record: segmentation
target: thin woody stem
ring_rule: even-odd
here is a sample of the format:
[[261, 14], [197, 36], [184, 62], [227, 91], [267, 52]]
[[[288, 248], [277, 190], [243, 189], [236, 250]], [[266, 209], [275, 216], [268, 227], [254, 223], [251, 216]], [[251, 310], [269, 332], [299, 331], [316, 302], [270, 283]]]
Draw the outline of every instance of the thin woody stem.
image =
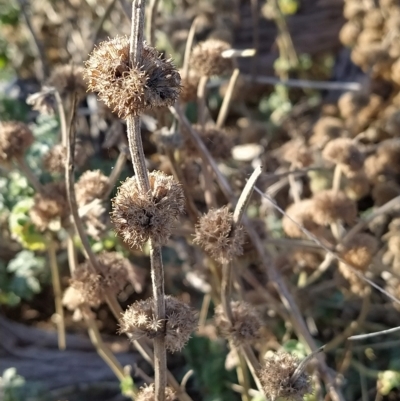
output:
[[66, 341], [65, 328], [64, 313], [62, 303], [62, 292], [61, 288], [59, 271], [57, 262], [55, 246], [54, 242], [49, 234], [48, 241], [48, 246], [47, 248], [51, 273], [53, 290], [54, 294], [55, 309], [56, 313], [56, 321], [58, 337], [58, 346], [60, 350], [64, 350], [66, 347]]
[[[135, 172], [139, 188], [142, 192], [150, 194], [151, 190], [144, 154], [141, 137], [140, 116], [129, 116], [127, 120], [129, 145], [132, 158], [132, 162]], [[154, 302], [154, 318], [158, 321], [165, 322], [165, 316], [164, 275], [161, 248], [151, 239], [150, 244], [151, 274]], [[133, 0], [132, 5], [132, 21], [130, 41], [130, 66], [141, 66], [142, 62], [142, 56], [145, 12], [145, 0]], [[154, 348], [155, 391], [155, 399], [158, 401], [164, 401], [165, 397], [165, 390], [167, 383], [167, 369], [166, 358], [165, 337], [164, 333], [153, 340]]]
[[198, 21], [198, 20], [197, 16], [192, 23], [187, 39], [186, 43], [185, 50], [183, 65], [183, 71], [182, 76], [184, 79], [188, 78], [189, 74], [189, 66], [190, 60], [191, 50], [193, 43]]
[[126, 155], [124, 151], [121, 151], [118, 157], [114, 167], [108, 179], [108, 184], [107, 182], [108, 187], [106, 192], [104, 194], [103, 199], [108, 199], [118, 179], [119, 178], [124, 167], [127, 159]]
[[225, 123], [228, 114], [229, 108], [236, 83], [238, 79], [240, 72], [238, 68], [236, 68], [233, 72], [228, 85], [227, 90], [222, 103], [218, 116], [216, 124], [217, 129], [218, 128], [222, 128]]
[[157, 11], [159, 0], [150, 0], [147, 16], [148, 15], [147, 21], [146, 32], [146, 34], [147, 40], [150, 46], [155, 46], [155, 23], [157, 12]]

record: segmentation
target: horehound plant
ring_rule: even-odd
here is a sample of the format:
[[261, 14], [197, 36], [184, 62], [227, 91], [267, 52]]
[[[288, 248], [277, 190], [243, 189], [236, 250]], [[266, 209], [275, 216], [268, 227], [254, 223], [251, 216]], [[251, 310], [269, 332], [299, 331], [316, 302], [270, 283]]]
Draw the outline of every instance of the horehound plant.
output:
[[[173, 298], [165, 299], [164, 288], [164, 276], [161, 246], [165, 244], [171, 233], [172, 224], [184, 210], [184, 198], [181, 186], [170, 177], [160, 172], [153, 172], [149, 175], [147, 170], [141, 138], [140, 115], [147, 110], [173, 105], [180, 93], [180, 76], [170, 60], [162, 59], [158, 51], [143, 42], [145, 0], [134, 0], [132, 4], [132, 27], [130, 39], [126, 37], [120, 37], [101, 43], [93, 52], [86, 63], [85, 75], [89, 84], [89, 89], [98, 92], [99, 98], [120, 117], [126, 119], [127, 123], [129, 145], [135, 176], [126, 180], [120, 187], [113, 203], [111, 218], [117, 233], [129, 246], [141, 248], [146, 242], [150, 242], [151, 273], [153, 293], [153, 298], [142, 303], [132, 305], [125, 313], [121, 322], [121, 331], [129, 333], [134, 341], [145, 335], [153, 339], [154, 349], [154, 366], [155, 372], [154, 397], [159, 401], [170, 398], [167, 393], [167, 379], [166, 350], [180, 349], [187, 340], [196, 325], [195, 318], [188, 318], [191, 314], [186, 305]], [[141, 392], [149, 392], [148, 387]]]

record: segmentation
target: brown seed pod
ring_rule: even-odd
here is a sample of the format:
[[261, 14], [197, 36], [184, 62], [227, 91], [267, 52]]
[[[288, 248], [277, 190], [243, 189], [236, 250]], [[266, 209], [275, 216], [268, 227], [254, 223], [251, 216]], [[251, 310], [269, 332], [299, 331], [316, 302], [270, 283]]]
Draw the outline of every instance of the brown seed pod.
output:
[[[353, 92], [346, 92], [342, 95], [341, 95], [338, 101], [338, 105], [341, 116], [345, 119], [351, 118], [361, 109], [367, 106], [369, 102], [369, 96], [363, 93]], [[336, 135], [339, 136], [341, 135]]]
[[124, 313], [120, 321], [120, 332], [129, 334], [132, 340], [136, 340], [145, 336], [152, 339], [160, 335], [165, 335], [165, 346], [171, 352], [179, 351], [185, 346], [191, 335], [197, 326], [197, 318], [195, 312], [186, 304], [176, 298], [169, 296], [165, 296], [165, 321], [157, 321], [154, 316], [154, 299], [150, 298], [143, 300], [137, 301], [128, 308]]
[[394, 180], [379, 182], [373, 187], [372, 193], [372, 197], [374, 201], [374, 206], [379, 207], [383, 205], [396, 197], [400, 195], [400, 186]]
[[361, 32], [361, 24], [356, 21], [349, 21], [344, 24], [339, 33], [339, 38], [341, 42], [344, 46], [351, 47], [355, 45], [357, 41], [357, 39]]
[[324, 116], [319, 119], [313, 128], [313, 134], [310, 139], [310, 144], [319, 148], [323, 148], [329, 140], [340, 137], [345, 135], [346, 133], [343, 122], [339, 118], [328, 116]]
[[361, 169], [363, 165], [364, 160], [364, 156], [359, 150], [355, 142], [348, 138], [337, 138], [330, 141], [325, 147], [322, 153], [323, 157], [327, 160], [335, 164], [342, 164], [348, 169], [352, 171], [356, 171]]
[[229, 73], [233, 68], [232, 59], [222, 57], [222, 52], [231, 48], [230, 43], [215, 39], [210, 39], [200, 43], [192, 50], [190, 61], [191, 68], [200, 76], [206, 76], [208, 77], [221, 75], [225, 73]]
[[162, 59], [157, 50], [145, 44], [143, 46], [141, 66], [129, 67], [129, 37], [115, 37], [117, 38], [103, 42], [93, 51], [85, 65], [86, 66], [84, 74], [90, 90], [97, 92], [100, 99], [120, 117], [125, 118], [130, 115], [139, 115], [148, 110], [155, 107], [163, 107], [173, 105], [179, 96], [181, 80], [178, 72], [170, 60]]
[[311, 377], [304, 371], [297, 372], [296, 370], [299, 366], [301, 361], [295, 356], [286, 352], [278, 352], [267, 358], [266, 358], [264, 367], [259, 372], [259, 377], [266, 396], [270, 399], [275, 400], [280, 397], [283, 399], [290, 401], [302, 401], [305, 395], [312, 392], [311, 381]]
[[67, 199], [66, 187], [64, 182], [53, 182], [43, 186], [43, 193], [37, 193], [34, 198], [34, 205], [30, 211], [30, 216], [33, 223], [39, 230], [43, 231], [48, 228], [51, 223], [57, 220], [62, 224], [65, 223], [65, 219], [69, 216], [69, 205]]
[[97, 198], [101, 200], [108, 188], [108, 178], [99, 170], [88, 171], [83, 173], [75, 185], [76, 195], [77, 202], [79, 206], [85, 205]]
[[253, 307], [247, 303], [239, 301], [231, 301], [231, 306], [233, 321], [231, 322], [228, 320], [224, 312], [222, 305], [218, 305], [215, 310], [215, 314], [214, 319], [216, 327], [224, 338], [232, 340], [235, 345], [238, 346], [251, 343], [258, 338], [260, 327], [261, 329], [261, 322]]
[[318, 230], [319, 226], [314, 221], [312, 217], [314, 205], [313, 200], [305, 199], [295, 203], [291, 205], [286, 209], [286, 213], [289, 217], [285, 215], [282, 220], [282, 227], [286, 235], [292, 238], [308, 238], [292, 220], [292, 219], [297, 223], [302, 226], [309, 231], [314, 233]]
[[309, 146], [305, 144], [304, 140], [297, 138], [289, 141], [284, 144], [280, 147], [276, 153], [277, 157], [281, 159], [285, 162], [299, 168], [304, 168], [310, 166], [314, 161], [313, 157], [312, 152]]
[[[155, 389], [155, 385], [154, 384], [150, 384], [140, 388], [139, 392], [135, 396], [135, 401], [156, 401]], [[174, 401], [177, 399], [175, 393], [170, 387], [166, 387], [165, 390], [165, 401]]]
[[119, 254], [115, 252], [101, 252], [97, 257], [98, 266], [100, 270], [95, 272], [90, 267], [89, 262], [82, 263], [75, 269], [70, 284], [71, 287], [80, 294], [77, 300], [81, 299], [81, 304], [86, 304], [92, 307], [97, 307], [104, 301], [106, 292], [110, 292], [117, 295], [124, 289], [128, 282], [128, 271], [130, 267], [129, 261]]
[[[200, 125], [193, 125], [193, 127], [199, 135], [207, 148], [213, 157], [217, 159], [226, 159], [231, 157], [231, 151], [233, 144], [232, 140], [225, 130], [219, 129], [212, 125], [206, 125], [204, 131]], [[188, 135], [186, 135], [184, 147], [186, 152], [189, 157], [195, 157], [200, 156], [197, 149]]]
[[[197, 90], [200, 78], [193, 70], [189, 70], [187, 78], [182, 76], [182, 88], [179, 99], [183, 102], [188, 102], [196, 100], [197, 96]], [[182, 70], [180, 73], [182, 74]]]
[[[52, 147], [43, 157], [42, 163], [45, 170], [51, 173], [56, 174], [65, 173], [66, 152], [67, 153], [65, 146], [61, 144], [57, 144]], [[83, 147], [77, 143], [75, 147], [74, 165], [78, 168], [82, 167], [86, 161], [86, 153]]]
[[360, 233], [352, 238], [352, 240], [341, 245], [339, 250], [341, 258], [355, 268], [359, 270], [365, 271], [368, 267], [371, 262], [373, 256], [376, 252], [378, 248], [378, 243], [375, 237], [364, 233]]
[[379, 159], [381, 159], [382, 163], [387, 166], [387, 171], [397, 174], [400, 173], [400, 138], [389, 139], [384, 141], [379, 144], [376, 154]]
[[54, 68], [49, 78], [46, 83], [46, 86], [51, 87], [55, 87], [59, 93], [61, 97], [65, 97], [72, 94], [76, 93], [79, 100], [83, 99], [86, 96], [87, 86], [83, 78], [83, 67], [74, 65], [62, 65]]
[[0, 164], [8, 165], [12, 160], [14, 158], [21, 158], [34, 141], [34, 136], [28, 126], [23, 123], [15, 121], [11, 121], [7, 122], [0, 122]]
[[341, 191], [337, 192], [333, 190], [325, 190], [318, 193], [313, 197], [314, 207], [311, 215], [314, 222], [323, 226], [331, 224], [337, 221], [342, 221], [347, 224], [352, 224], [355, 220], [357, 216], [357, 207], [355, 202], [349, 198]]
[[233, 213], [230, 212], [226, 206], [219, 209], [213, 209], [201, 217], [196, 227], [196, 234], [193, 242], [203, 248], [207, 254], [208, 254], [217, 261], [221, 263], [225, 263], [230, 261], [243, 253], [244, 232], [242, 227], [238, 226], [233, 229]]
[[117, 195], [112, 201], [112, 205], [111, 220], [118, 235], [128, 244], [132, 247], [142, 247], [147, 240], [151, 239], [157, 244], [161, 245], [166, 243], [171, 234], [171, 230], [174, 223], [183, 212], [185, 203], [183, 191], [181, 185], [172, 178], [159, 171], [154, 171], [149, 174], [150, 188], [150, 193], [144, 193], [139, 189], [137, 181], [135, 177], [126, 179], [118, 189]]
[[368, 195], [370, 190], [370, 184], [368, 178], [364, 172], [365, 171], [357, 171], [359, 172], [349, 174], [349, 172], [346, 173], [346, 178], [344, 187], [344, 191], [347, 197], [353, 200], [357, 201]]

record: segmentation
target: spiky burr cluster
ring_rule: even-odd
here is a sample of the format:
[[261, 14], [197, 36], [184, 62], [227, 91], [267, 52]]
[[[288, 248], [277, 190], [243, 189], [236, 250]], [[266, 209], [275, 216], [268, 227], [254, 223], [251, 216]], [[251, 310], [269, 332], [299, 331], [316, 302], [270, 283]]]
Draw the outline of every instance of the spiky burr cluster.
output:
[[261, 321], [254, 309], [250, 304], [238, 301], [231, 301], [231, 307], [233, 318], [232, 322], [229, 321], [224, 312], [222, 305], [218, 305], [216, 309], [214, 318], [216, 326], [224, 338], [232, 340], [235, 345], [238, 346], [254, 342], [258, 337], [261, 326]]
[[165, 346], [171, 352], [180, 351], [185, 345], [189, 339], [191, 334], [197, 328], [197, 319], [193, 310], [186, 304], [171, 296], [165, 296], [165, 321], [159, 321], [154, 318], [154, 299], [150, 298], [143, 300], [137, 301], [128, 308], [123, 315], [120, 322], [120, 332], [129, 334], [132, 340], [136, 340], [145, 336], [151, 339], [161, 335], [165, 335]]
[[151, 189], [149, 193], [144, 193], [139, 189], [137, 181], [135, 177], [129, 178], [118, 188], [118, 192], [116, 196], [113, 200], [113, 205], [111, 215], [111, 220], [118, 235], [128, 244], [132, 247], [141, 248], [150, 238], [155, 243], [160, 245], [165, 244], [170, 236], [173, 225], [179, 216], [184, 210], [184, 197], [181, 185], [175, 182], [173, 178], [161, 172], [155, 171], [149, 174], [150, 187]]
[[225, 263], [230, 261], [243, 253], [243, 244], [245, 236], [242, 226], [233, 227], [233, 214], [229, 211], [228, 207], [223, 207], [219, 209], [213, 209], [199, 219], [199, 221], [196, 227], [196, 232], [194, 242], [202, 247], [205, 251], [208, 254], [217, 261], [221, 263]]
[[16, 121], [0, 122], [0, 164], [9, 164], [15, 158], [19, 158], [23, 156], [26, 150], [30, 147], [34, 140], [32, 132], [26, 124]]
[[[152, 385], [142, 387], [139, 392], [135, 397], [135, 401], [156, 401], [155, 391], [155, 387], [154, 384], [150, 384]], [[169, 387], [165, 387], [165, 401], [172, 401], [176, 400], [176, 395], [174, 391]]]
[[142, 66], [129, 66], [129, 37], [121, 36], [101, 43], [93, 51], [86, 63], [84, 75], [88, 83], [89, 89], [98, 93], [99, 98], [121, 118], [125, 118], [130, 115], [139, 115], [154, 107], [170, 106], [178, 99], [181, 88], [181, 81], [179, 73], [172, 63], [170, 59], [163, 59], [156, 49], [144, 44], [142, 55]]
[[299, 367], [300, 361], [296, 356], [286, 352], [277, 352], [265, 359], [265, 362], [263, 367], [259, 373], [259, 377], [266, 395], [269, 399], [274, 400], [281, 398], [290, 401], [302, 401], [304, 396], [312, 392], [311, 383], [311, 377], [304, 371], [294, 377], [295, 370]]

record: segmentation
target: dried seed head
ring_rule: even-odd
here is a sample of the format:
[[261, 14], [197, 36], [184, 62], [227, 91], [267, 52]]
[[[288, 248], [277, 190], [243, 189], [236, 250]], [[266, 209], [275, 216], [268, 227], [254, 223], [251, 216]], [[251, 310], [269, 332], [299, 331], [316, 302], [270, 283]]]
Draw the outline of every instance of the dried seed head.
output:
[[182, 76], [182, 89], [180, 95], [180, 100], [183, 102], [188, 102], [196, 100], [197, 96], [197, 90], [200, 78], [193, 70], [189, 70], [187, 78]]
[[76, 195], [77, 202], [79, 206], [85, 205], [97, 198], [101, 199], [108, 188], [108, 178], [99, 170], [95, 170], [91, 171], [87, 171], [82, 174], [79, 179], [75, 185]]
[[352, 174], [346, 174], [346, 180], [344, 190], [345, 194], [351, 199], [357, 201], [368, 195], [370, 191], [370, 186], [368, 178], [363, 171], [359, 171]]
[[129, 334], [132, 340], [136, 340], [146, 336], [151, 339], [165, 334], [165, 346], [171, 352], [180, 351], [186, 344], [189, 339], [191, 334], [197, 328], [197, 319], [195, 313], [188, 305], [177, 299], [171, 296], [165, 296], [165, 321], [156, 321], [154, 314], [154, 299], [150, 298], [143, 300], [137, 301], [128, 308], [124, 313], [120, 321], [120, 332]]
[[70, 303], [68, 307], [86, 305], [92, 307], [97, 307], [104, 301], [101, 276], [90, 269], [87, 263], [85, 263], [77, 266], [73, 273], [73, 276], [70, 281], [70, 286], [73, 290], [75, 294], [74, 303]]
[[34, 205], [30, 211], [30, 216], [33, 223], [39, 230], [43, 231], [48, 228], [51, 223], [58, 220], [62, 225], [69, 214], [69, 205], [67, 199], [66, 187], [64, 182], [53, 182], [43, 186], [43, 193], [37, 193], [34, 198]]
[[258, 338], [260, 327], [261, 329], [261, 322], [253, 307], [251, 305], [244, 302], [235, 301], [231, 301], [231, 307], [233, 318], [232, 324], [227, 318], [224, 312], [222, 305], [216, 306], [214, 319], [216, 326], [224, 338], [232, 340], [236, 346], [238, 346], [251, 343]]
[[291, 219], [306, 229], [311, 232], [315, 232], [318, 228], [318, 224], [314, 222], [312, 217], [314, 205], [313, 200], [305, 199], [291, 205], [286, 209], [286, 213], [290, 218], [284, 216], [282, 220], [282, 227], [287, 236], [294, 238], [306, 238], [306, 236], [300, 229]]
[[323, 148], [329, 140], [343, 136], [345, 133], [344, 125], [342, 121], [338, 118], [329, 116], [322, 116], [317, 122], [314, 126], [313, 130], [313, 134], [310, 139], [310, 144], [319, 148]]
[[82, 306], [85, 302], [84, 298], [82, 296], [81, 292], [73, 287], [69, 286], [64, 292], [63, 296], [62, 303], [68, 310], [73, 311]]
[[[135, 396], [135, 401], [156, 401], [155, 389], [155, 385], [154, 384], [150, 384], [149, 386], [146, 385], [140, 389], [139, 393]], [[165, 390], [165, 401], [174, 401], [177, 399], [175, 393], [170, 387], [166, 387]]]
[[386, 181], [379, 183], [375, 185], [372, 191], [372, 197], [374, 200], [374, 205], [379, 207], [383, 205], [391, 200], [396, 197], [400, 195], [400, 187], [397, 182], [390, 180], [392, 181]]
[[221, 75], [225, 73], [229, 73], [233, 69], [232, 59], [222, 57], [222, 52], [231, 48], [230, 43], [215, 39], [210, 39], [200, 43], [192, 50], [190, 62], [191, 68], [200, 76], [206, 76], [208, 77]]
[[363, 154], [360, 152], [355, 144], [351, 139], [345, 138], [337, 138], [330, 141], [325, 147], [322, 153], [323, 157], [327, 160], [332, 162], [336, 164], [340, 164], [344, 165], [349, 169], [353, 171], [359, 170], [363, 167], [364, 158]]
[[299, 168], [304, 168], [310, 166], [313, 162], [313, 156], [311, 150], [309, 146], [305, 144], [304, 140], [298, 138], [290, 140], [283, 145], [275, 152], [278, 158]]
[[71, 287], [81, 295], [76, 300], [81, 300], [81, 304], [86, 304], [95, 308], [104, 301], [105, 292], [108, 291], [117, 295], [124, 289], [127, 284], [129, 263], [127, 260], [117, 253], [113, 252], [103, 252], [97, 255], [97, 260], [100, 271], [95, 273], [90, 267], [88, 262], [79, 265], [74, 272], [70, 284]]
[[377, 157], [381, 159], [382, 163], [386, 165], [388, 170], [391, 172], [398, 174], [400, 173], [400, 142], [399, 138], [395, 138], [387, 140], [380, 143], [376, 153]]
[[355, 202], [347, 197], [342, 191], [336, 192], [333, 190], [325, 190], [318, 193], [313, 197], [314, 205], [312, 216], [313, 220], [318, 224], [323, 225], [328, 225], [336, 221], [342, 221], [347, 224], [351, 224], [355, 221], [357, 214], [357, 206]]
[[26, 150], [30, 147], [34, 140], [33, 134], [32, 133], [28, 126], [23, 123], [15, 121], [0, 122], [0, 164], [9, 164], [13, 158], [19, 158], [23, 156]]
[[62, 65], [54, 68], [50, 77], [46, 83], [46, 86], [55, 87], [60, 94], [61, 97], [65, 97], [72, 94], [77, 94], [79, 100], [84, 98], [87, 90], [87, 86], [83, 78], [83, 67], [71, 65]]
[[173, 105], [179, 96], [181, 79], [178, 72], [170, 60], [163, 59], [156, 49], [144, 44], [142, 54], [142, 66], [129, 67], [129, 37], [117, 37], [101, 43], [92, 53], [86, 63], [86, 68], [84, 74], [90, 90], [98, 92], [98, 97], [121, 118], [125, 118], [130, 115], [139, 115], [152, 108]]
[[166, 243], [171, 233], [172, 226], [184, 209], [185, 200], [181, 185], [172, 178], [159, 171], [154, 171], [149, 174], [150, 188], [150, 193], [143, 193], [139, 188], [135, 177], [129, 178], [118, 188], [118, 192], [116, 196], [113, 200], [113, 205], [111, 215], [111, 220], [115, 227], [117, 234], [127, 243], [132, 247], [142, 247], [147, 240], [151, 239], [156, 243], [161, 245]]
[[[219, 129], [212, 125], [206, 125], [204, 131], [200, 125], [193, 125], [193, 129], [196, 130], [199, 135], [207, 148], [213, 157], [217, 159], [226, 159], [231, 157], [231, 151], [233, 144], [232, 140], [228, 134], [223, 129]], [[188, 156], [191, 157], [198, 156], [199, 154], [197, 149], [187, 134], [185, 139], [185, 150]]]
[[369, 102], [369, 97], [363, 93], [351, 92], [346, 92], [342, 95], [341, 95], [338, 101], [338, 105], [340, 112], [341, 116], [345, 119], [351, 118], [353, 116], [361, 109], [367, 106]]
[[244, 232], [242, 227], [238, 226], [233, 229], [233, 213], [230, 213], [226, 206], [219, 209], [213, 209], [199, 219], [199, 223], [197, 224], [195, 237], [193, 242], [201, 246], [205, 251], [208, 254], [217, 261], [221, 263], [225, 263], [230, 261], [243, 253]]
[[364, 233], [360, 233], [354, 237], [348, 242], [343, 244], [339, 250], [341, 258], [355, 268], [359, 270], [365, 271], [368, 267], [371, 262], [373, 256], [378, 248], [378, 243], [375, 237]]
[[351, 47], [355, 45], [357, 41], [357, 39], [361, 32], [361, 24], [360, 24], [356, 21], [349, 21], [344, 24], [339, 33], [339, 38], [341, 42], [344, 46]]
[[269, 399], [274, 400], [280, 398], [290, 401], [302, 401], [304, 396], [312, 392], [311, 381], [311, 377], [307, 373], [303, 371], [299, 374], [294, 375], [301, 362], [297, 357], [286, 352], [278, 352], [267, 358], [264, 366], [259, 373], [259, 377], [264, 390], [265, 394]]
[[[57, 144], [52, 147], [43, 157], [42, 163], [45, 170], [51, 173], [55, 173], [59, 174], [65, 172], [65, 168], [66, 156], [67, 152], [65, 147], [61, 144]], [[74, 165], [78, 168], [83, 166], [86, 161], [86, 153], [83, 147], [77, 143], [75, 147]]]

